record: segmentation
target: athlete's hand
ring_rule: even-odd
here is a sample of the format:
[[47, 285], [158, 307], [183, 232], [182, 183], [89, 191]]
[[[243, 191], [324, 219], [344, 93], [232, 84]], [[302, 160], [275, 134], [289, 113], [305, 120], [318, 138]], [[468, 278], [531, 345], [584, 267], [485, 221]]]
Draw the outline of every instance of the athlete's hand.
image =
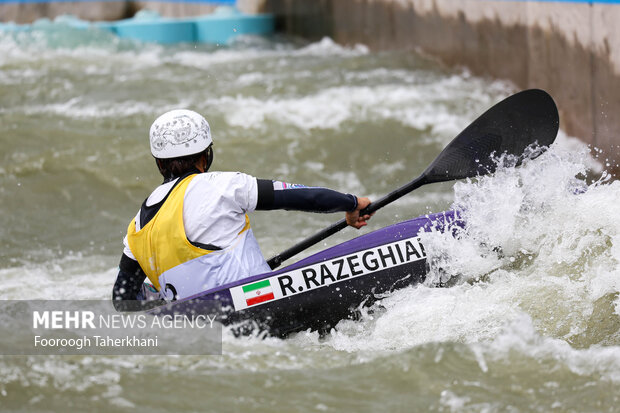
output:
[[369, 198], [365, 197], [357, 197], [358, 204], [356, 210], [350, 212], [346, 212], [345, 218], [348, 225], [353, 227], [359, 229], [367, 225], [367, 221], [371, 218], [372, 214], [360, 216], [360, 211], [367, 207], [371, 202]]

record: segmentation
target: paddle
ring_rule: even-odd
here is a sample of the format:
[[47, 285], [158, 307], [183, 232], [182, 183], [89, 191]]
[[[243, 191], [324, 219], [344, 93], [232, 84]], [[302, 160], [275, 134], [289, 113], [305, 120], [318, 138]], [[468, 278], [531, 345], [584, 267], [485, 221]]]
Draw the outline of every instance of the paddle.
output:
[[[520, 157], [517, 165], [521, 163], [525, 149], [535, 143], [542, 147], [547, 147], [554, 142], [559, 128], [559, 118], [557, 108], [552, 98], [544, 90], [532, 89], [514, 94], [492, 107], [474, 121], [455, 138], [444, 149], [419, 177], [385, 196], [361, 211], [360, 215], [370, 214], [387, 205], [414, 190], [426, 184], [453, 180], [493, 173], [498, 166], [492, 155], [498, 156], [504, 153]], [[282, 262], [341, 230], [347, 226], [346, 221], [343, 219], [268, 260], [271, 269], [277, 268]], [[542, 153], [543, 148], [537, 155]]]

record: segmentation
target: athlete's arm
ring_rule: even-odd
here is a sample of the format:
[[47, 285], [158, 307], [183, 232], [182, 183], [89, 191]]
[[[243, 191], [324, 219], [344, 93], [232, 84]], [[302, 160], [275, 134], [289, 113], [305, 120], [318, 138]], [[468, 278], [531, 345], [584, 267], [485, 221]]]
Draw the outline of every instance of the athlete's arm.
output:
[[307, 187], [299, 185], [293, 185], [278, 181], [257, 179], [258, 197], [256, 210], [270, 210], [279, 209], [326, 213], [337, 212], [347, 212], [346, 219], [348, 224], [359, 229], [365, 225], [371, 215], [360, 216], [359, 211], [367, 206], [371, 202], [366, 198], [359, 198], [355, 195], [347, 194], [321, 187]]
[[146, 279], [146, 275], [141, 268], [138, 262], [123, 254], [119, 264], [119, 272], [113, 288], [113, 305], [117, 311], [131, 311], [132, 309], [128, 307], [127, 301], [135, 301], [145, 279]]

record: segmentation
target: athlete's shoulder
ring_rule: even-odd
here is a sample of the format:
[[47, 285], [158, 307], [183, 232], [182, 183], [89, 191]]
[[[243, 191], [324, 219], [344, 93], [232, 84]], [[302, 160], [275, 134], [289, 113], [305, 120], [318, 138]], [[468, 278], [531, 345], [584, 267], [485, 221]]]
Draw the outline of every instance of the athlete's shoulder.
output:
[[208, 172], [202, 173], [197, 175], [195, 179], [206, 182], [223, 183], [240, 183], [257, 179], [250, 175], [240, 172], [233, 172], [216, 171], [212, 172]]

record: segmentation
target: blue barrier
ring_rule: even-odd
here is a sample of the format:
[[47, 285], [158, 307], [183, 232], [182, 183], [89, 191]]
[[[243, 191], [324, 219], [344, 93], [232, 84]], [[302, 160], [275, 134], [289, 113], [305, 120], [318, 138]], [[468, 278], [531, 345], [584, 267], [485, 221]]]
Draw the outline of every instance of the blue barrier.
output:
[[159, 18], [152, 20], [132, 19], [122, 20], [113, 24], [113, 30], [120, 38], [129, 38], [147, 42], [154, 42], [164, 44], [187, 43], [195, 42], [195, 28], [193, 22], [189, 20]]
[[232, 37], [241, 34], [268, 35], [275, 31], [274, 18], [272, 15], [243, 15], [239, 13], [223, 14], [225, 13], [213, 13], [215, 14], [198, 17], [193, 21], [195, 28], [196, 41], [206, 43], [225, 43]]
[[[68, 26], [77, 29], [86, 29], [93, 27], [111, 32], [120, 37], [163, 44], [188, 43], [206, 43], [223, 44], [240, 35], [268, 35], [273, 33], [275, 29], [275, 17], [270, 14], [249, 15], [241, 13], [232, 7], [219, 7], [213, 14], [186, 18], [163, 18], [156, 12], [142, 10], [133, 18], [110, 22], [102, 21], [93, 23], [79, 19], [73, 16], [61, 16], [55, 19], [55, 24]], [[40, 26], [40, 22], [50, 21], [44, 19], [29, 25], [19, 25], [12, 23], [0, 24], [0, 31], [11, 32], [37, 30]]]

